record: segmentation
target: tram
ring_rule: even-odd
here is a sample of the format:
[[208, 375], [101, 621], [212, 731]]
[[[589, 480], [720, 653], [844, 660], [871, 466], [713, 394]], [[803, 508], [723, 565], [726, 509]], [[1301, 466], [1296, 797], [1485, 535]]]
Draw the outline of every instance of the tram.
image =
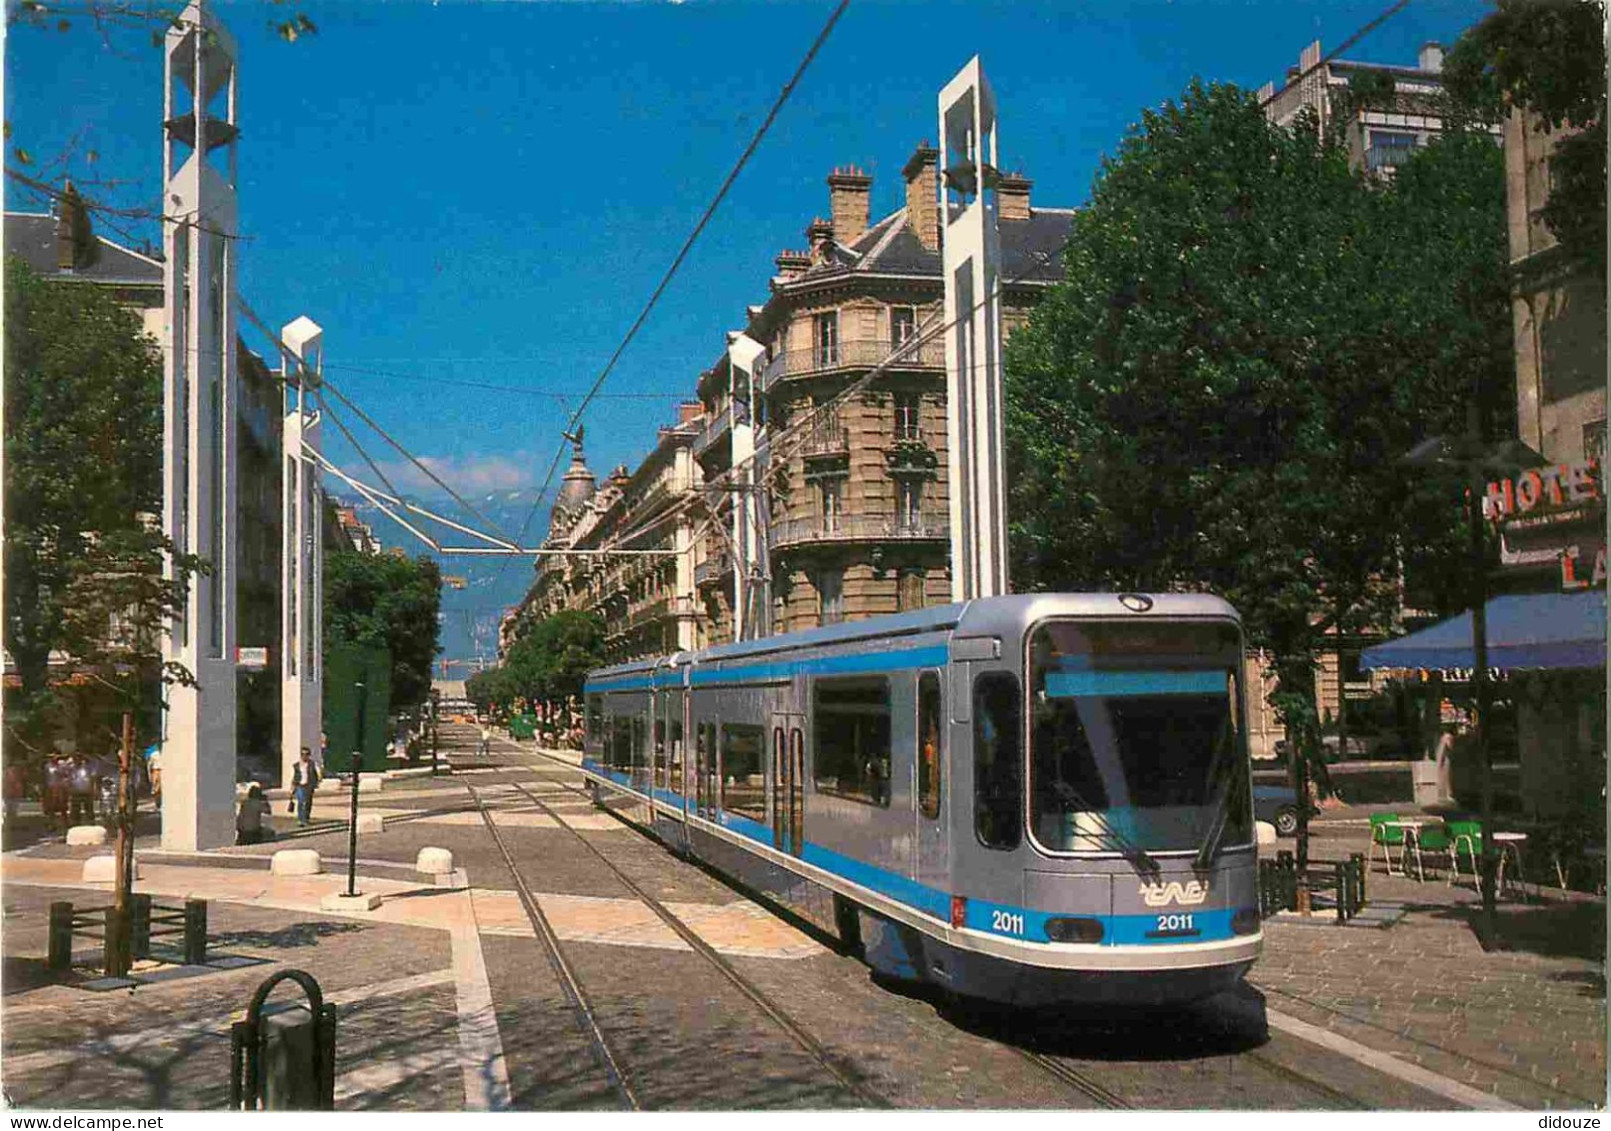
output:
[[970, 601], [600, 669], [587, 679], [583, 769], [601, 803], [653, 829], [662, 839], [837, 934], [885, 977], [933, 983], [947, 993], [1008, 1004], [1180, 1005], [1235, 986], [1261, 950], [1239, 616], [1213, 596], [1178, 594], [1027, 594]]

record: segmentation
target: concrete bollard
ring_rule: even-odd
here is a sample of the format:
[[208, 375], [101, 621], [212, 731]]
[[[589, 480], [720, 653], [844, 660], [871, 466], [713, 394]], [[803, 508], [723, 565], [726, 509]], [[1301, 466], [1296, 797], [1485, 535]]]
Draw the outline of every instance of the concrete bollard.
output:
[[100, 825], [81, 825], [69, 828], [66, 837], [66, 844], [70, 846], [99, 846], [107, 843], [108, 836], [107, 829]]
[[1273, 846], [1278, 843], [1278, 835], [1274, 824], [1262, 821], [1255, 821], [1258, 847]]
[[416, 861], [416, 871], [435, 876], [451, 874], [453, 870], [453, 857], [450, 850], [438, 847], [425, 847], [419, 850]]
[[358, 817], [358, 833], [379, 833], [384, 831], [385, 816], [377, 813], [360, 813]]
[[271, 859], [271, 874], [292, 876], [321, 874], [323, 870], [322, 859], [318, 851], [309, 849], [293, 849], [274, 852]]
[[[117, 860], [114, 855], [102, 854], [87, 858], [83, 864], [82, 883], [114, 883], [116, 879]], [[138, 861], [132, 863], [131, 879], [137, 879], [139, 875]]]

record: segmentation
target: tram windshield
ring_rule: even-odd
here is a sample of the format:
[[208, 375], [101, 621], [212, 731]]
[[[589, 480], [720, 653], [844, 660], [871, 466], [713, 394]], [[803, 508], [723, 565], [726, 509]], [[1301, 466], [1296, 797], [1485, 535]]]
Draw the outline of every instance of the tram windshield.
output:
[[[1030, 647], [1031, 737], [1030, 780], [1032, 835], [1043, 848], [1061, 852], [1138, 854], [1194, 850], [1215, 837], [1223, 846], [1250, 842], [1252, 820], [1238, 678], [1242, 660], [1240, 636], [1233, 624], [1051, 622], [1036, 629]], [[1224, 828], [1215, 833], [1221, 812]]]

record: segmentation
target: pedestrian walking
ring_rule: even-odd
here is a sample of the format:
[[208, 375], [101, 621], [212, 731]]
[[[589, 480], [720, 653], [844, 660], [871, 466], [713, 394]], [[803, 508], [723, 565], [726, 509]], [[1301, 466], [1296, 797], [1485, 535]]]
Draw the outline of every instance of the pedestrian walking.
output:
[[15, 820], [18, 814], [18, 809], [26, 790], [26, 780], [24, 768], [19, 761], [11, 760], [5, 767], [3, 778], [3, 793], [5, 817], [7, 821]]
[[257, 844], [275, 839], [274, 829], [264, 826], [264, 818], [268, 816], [271, 808], [264, 795], [260, 783], [253, 782], [248, 788], [246, 796], [242, 799], [237, 817], [237, 845]]
[[69, 797], [68, 826], [93, 824], [96, 797], [98, 790], [98, 775], [83, 753], [79, 752], [73, 756], [68, 779]]
[[481, 727], [478, 754], [478, 758], [484, 759], [490, 754], [490, 742], [492, 734], [490, 727], [484, 722]]
[[52, 754], [46, 758], [43, 770], [42, 803], [48, 829], [64, 833], [68, 818], [68, 778], [69, 770], [65, 759], [58, 754]]
[[310, 821], [313, 796], [319, 780], [319, 771], [313, 762], [310, 748], [302, 746], [299, 761], [293, 768], [292, 783], [292, 808], [296, 815], [299, 826], [306, 826]]
[[146, 771], [154, 806], [160, 811], [161, 797], [161, 749], [160, 744], [154, 742], [146, 748], [144, 755], [146, 763]]

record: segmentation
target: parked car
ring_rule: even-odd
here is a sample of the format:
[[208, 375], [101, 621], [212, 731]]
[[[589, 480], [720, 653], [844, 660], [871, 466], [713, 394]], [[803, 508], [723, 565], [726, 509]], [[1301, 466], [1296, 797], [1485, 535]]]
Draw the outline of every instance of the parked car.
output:
[[[1293, 836], [1297, 832], [1299, 812], [1296, 792], [1290, 786], [1278, 785], [1256, 785], [1252, 786], [1255, 819], [1273, 825], [1280, 836]], [[1318, 811], [1310, 806], [1309, 815], [1313, 816]]]

